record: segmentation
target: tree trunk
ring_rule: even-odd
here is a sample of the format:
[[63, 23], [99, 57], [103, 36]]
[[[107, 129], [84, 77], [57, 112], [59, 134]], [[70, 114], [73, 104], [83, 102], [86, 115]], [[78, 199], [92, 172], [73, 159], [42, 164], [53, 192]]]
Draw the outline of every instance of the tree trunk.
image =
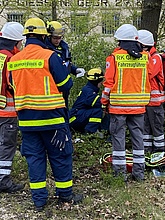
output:
[[142, 19], [141, 25], [141, 29], [145, 29], [151, 31], [153, 33], [155, 42], [157, 41], [157, 37], [159, 22], [160, 15], [162, 4], [162, 0], [143, 0], [142, 5], [142, 15], [141, 19]]
[[58, 20], [57, 19], [57, 0], [52, 0], [52, 21]]

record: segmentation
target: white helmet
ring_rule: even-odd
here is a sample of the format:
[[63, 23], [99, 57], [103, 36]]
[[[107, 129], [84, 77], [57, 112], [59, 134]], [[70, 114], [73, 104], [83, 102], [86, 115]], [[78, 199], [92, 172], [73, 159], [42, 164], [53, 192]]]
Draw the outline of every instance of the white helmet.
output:
[[23, 34], [23, 30], [24, 28], [20, 23], [16, 22], [7, 22], [3, 27], [1, 30], [0, 35], [1, 33], [0, 37], [2, 38], [18, 41], [25, 39], [25, 36], [21, 35]]
[[136, 41], [138, 38], [138, 32], [135, 26], [134, 26], [130, 24], [124, 24], [120, 26], [116, 31], [114, 35], [114, 37], [118, 40], [127, 40]]
[[146, 30], [140, 30], [138, 31], [139, 39], [138, 37], [138, 42], [142, 43], [143, 45], [150, 46], [154, 46], [154, 39], [153, 35], [150, 31]]

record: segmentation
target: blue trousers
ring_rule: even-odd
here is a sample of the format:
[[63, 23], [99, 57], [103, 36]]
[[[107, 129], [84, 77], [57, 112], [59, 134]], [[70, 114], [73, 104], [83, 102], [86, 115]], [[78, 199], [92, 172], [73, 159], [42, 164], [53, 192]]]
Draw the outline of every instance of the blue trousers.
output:
[[[48, 157], [53, 174], [55, 180], [56, 190], [56, 195], [61, 196], [68, 196], [72, 194], [72, 186], [67, 184], [68, 183], [72, 182], [72, 158], [73, 148], [69, 128], [67, 135], [69, 140], [65, 142], [65, 147], [61, 152], [59, 148], [52, 145], [51, 140], [54, 134], [55, 130], [41, 131], [37, 131], [27, 132], [23, 131], [22, 133], [23, 143], [22, 141], [21, 152], [23, 156], [25, 156], [26, 160], [28, 164], [28, 169], [30, 181], [30, 185], [34, 185], [36, 187], [31, 187], [32, 197], [33, 201], [36, 206], [41, 206], [45, 204], [47, 200], [48, 194], [46, 187], [46, 179], [47, 159]], [[59, 184], [56, 185], [56, 183], [61, 183]]]
[[84, 132], [85, 131], [90, 133], [94, 133], [100, 128], [102, 117], [102, 109], [100, 108], [93, 108], [89, 109], [82, 109], [77, 111], [75, 115], [76, 119], [72, 122], [70, 123], [70, 127], [74, 129], [76, 131]]

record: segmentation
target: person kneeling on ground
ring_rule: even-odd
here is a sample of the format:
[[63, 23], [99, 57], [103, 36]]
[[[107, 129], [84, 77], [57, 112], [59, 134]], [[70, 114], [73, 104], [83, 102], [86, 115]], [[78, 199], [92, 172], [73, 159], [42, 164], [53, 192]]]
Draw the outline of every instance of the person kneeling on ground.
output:
[[70, 128], [75, 131], [85, 133], [95, 133], [100, 127], [102, 119], [103, 114], [102, 105], [100, 99], [101, 98], [98, 94], [101, 85], [104, 77], [104, 75], [101, 69], [99, 68], [94, 68], [90, 70], [89, 70], [87, 74], [87, 78], [88, 80], [87, 84], [83, 87], [78, 96], [71, 109], [70, 110]]

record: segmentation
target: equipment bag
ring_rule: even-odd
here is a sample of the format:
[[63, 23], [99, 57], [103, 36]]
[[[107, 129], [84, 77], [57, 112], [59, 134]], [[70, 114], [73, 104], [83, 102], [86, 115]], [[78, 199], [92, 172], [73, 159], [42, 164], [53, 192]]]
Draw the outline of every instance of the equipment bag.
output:
[[[100, 158], [100, 164], [103, 165], [103, 169], [104, 171], [108, 171], [109, 169], [112, 165], [112, 153], [107, 153], [103, 155], [104, 156]], [[131, 173], [132, 171], [133, 159], [133, 155], [130, 153], [126, 153], [126, 164], [127, 172]]]
[[[156, 168], [160, 170], [163, 170], [161, 169], [165, 168], [165, 152], [158, 152], [150, 155], [150, 157], [146, 156], [145, 157], [145, 164], [146, 168], [152, 168], [150, 169]], [[106, 171], [108, 171], [110, 167], [111, 169], [112, 163], [112, 153], [107, 153], [103, 155], [104, 156], [100, 158], [100, 164], [103, 165], [103, 170]], [[132, 172], [133, 160], [133, 154], [130, 153], [126, 153], [126, 164], [127, 172], [130, 173]]]

